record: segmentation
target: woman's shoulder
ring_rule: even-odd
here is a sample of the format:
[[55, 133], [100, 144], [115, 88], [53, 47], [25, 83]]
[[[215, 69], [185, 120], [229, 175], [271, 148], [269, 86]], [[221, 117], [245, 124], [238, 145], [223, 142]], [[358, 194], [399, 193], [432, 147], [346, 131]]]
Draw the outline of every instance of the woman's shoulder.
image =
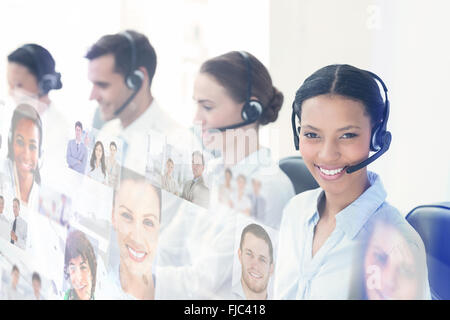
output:
[[371, 219], [373, 223], [383, 223], [393, 227], [403, 236], [405, 240], [416, 245], [420, 247], [424, 247], [422, 240], [420, 236], [414, 228], [409, 224], [404, 215], [402, 215], [398, 209], [389, 203], [385, 201], [377, 210]]

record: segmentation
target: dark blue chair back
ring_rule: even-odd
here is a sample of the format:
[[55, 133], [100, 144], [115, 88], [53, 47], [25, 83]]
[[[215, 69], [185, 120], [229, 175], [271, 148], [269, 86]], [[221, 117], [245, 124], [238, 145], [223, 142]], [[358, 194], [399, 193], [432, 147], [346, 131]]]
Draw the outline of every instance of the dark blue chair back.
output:
[[304, 163], [303, 159], [299, 156], [291, 156], [281, 159], [279, 162], [279, 166], [284, 173], [289, 177], [294, 187], [296, 194], [309, 190], [314, 189], [319, 187], [316, 181], [311, 174]]
[[425, 246], [427, 257], [428, 276], [432, 299], [437, 300], [450, 300], [450, 202], [444, 202], [432, 205], [425, 205], [419, 206], [410, 211], [406, 217], [407, 221], [411, 224], [421, 237]]

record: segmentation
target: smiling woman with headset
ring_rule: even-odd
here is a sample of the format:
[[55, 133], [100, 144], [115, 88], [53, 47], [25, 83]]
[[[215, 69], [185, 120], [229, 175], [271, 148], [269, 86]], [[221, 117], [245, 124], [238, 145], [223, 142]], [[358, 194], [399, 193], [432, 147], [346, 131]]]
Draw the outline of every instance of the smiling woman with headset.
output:
[[[274, 87], [269, 72], [259, 60], [249, 53], [241, 51], [233, 51], [208, 60], [202, 64], [194, 85], [194, 98], [198, 106], [194, 122], [202, 124], [202, 133], [203, 143], [206, 148], [220, 151], [221, 157], [210, 162], [208, 172], [212, 185], [216, 181], [218, 186], [223, 183], [226, 168], [230, 169], [234, 176], [243, 175], [250, 181], [252, 177], [258, 176], [262, 184], [262, 189], [266, 203], [264, 216], [254, 218], [271, 227], [278, 228], [281, 220], [282, 209], [289, 199], [295, 194], [292, 184], [289, 179], [272, 160], [270, 150], [261, 146], [259, 142], [259, 127], [276, 121], [283, 102], [283, 94]], [[246, 192], [251, 193], [250, 186]], [[252, 205], [257, 206], [257, 202]]]
[[[424, 245], [419, 236], [398, 211], [385, 201], [387, 194], [378, 175], [367, 170], [366, 166], [388, 150], [391, 140], [391, 135], [387, 128], [389, 105], [386, 86], [378, 76], [370, 72], [348, 65], [330, 65], [317, 71], [307, 78], [297, 92], [293, 105], [292, 124], [296, 149], [300, 151], [306, 166], [318, 183], [320, 188], [302, 193], [293, 198], [285, 208], [280, 229], [279, 249], [275, 275], [275, 295], [277, 299], [360, 299], [364, 297], [352, 295], [361, 281], [368, 281], [377, 292], [390, 292], [400, 276], [401, 271], [386, 279], [387, 273], [382, 272], [394, 257], [388, 254], [379, 253], [368, 270], [374, 273], [355, 280], [361, 258], [362, 244], [368, 240], [376, 221], [388, 223], [400, 231], [408, 244], [414, 247], [416, 258], [414, 274], [419, 275], [422, 290], [416, 298], [429, 298], [429, 292]], [[377, 81], [382, 85], [385, 97], [384, 102]], [[392, 251], [401, 243], [391, 243]], [[387, 294], [379, 294], [378, 298], [387, 298]], [[369, 157], [370, 151], [377, 152]], [[300, 121], [297, 127], [296, 118]]]
[[37, 196], [38, 192], [37, 185], [40, 185], [41, 181], [39, 162], [41, 156], [42, 138], [42, 123], [39, 115], [33, 107], [26, 104], [20, 104], [14, 111], [12, 118], [11, 125], [8, 137], [8, 155], [6, 160], [5, 171], [9, 177], [9, 182], [15, 196], [23, 202], [28, 204], [37, 200]]

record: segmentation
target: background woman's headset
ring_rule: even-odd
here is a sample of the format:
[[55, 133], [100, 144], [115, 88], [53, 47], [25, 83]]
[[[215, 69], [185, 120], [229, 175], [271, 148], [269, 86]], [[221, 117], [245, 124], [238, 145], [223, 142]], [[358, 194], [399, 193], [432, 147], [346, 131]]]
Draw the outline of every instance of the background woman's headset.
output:
[[142, 86], [144, 79], [144, 73], [137, 68], [137, 51], [135, 41], [132, 35], [129, 32], [125, 31], [120, 33], [122, 35], [126, 38], [129, 43], [130, 49], [131, 60], [130, 69], [130, 73], [125, 76], [125, 83], [127, 87], [131, 90], [133, 90], [133, 94], [127, 99], [121, 107], [114, 112], [114, 115], [117, 116], [122, 112], [135, 97]]
[[215, 128], [216, 130], [225, 131], [225, 130], [238, 128], [256, 122], [260, 117], [263, 111], [263, 106], [259, 101], [255, 99], [251, 99], [252, 93], [252, 71], [250, 59], [247, 53], [243, 51], [239, 51], [239, 53], [243, 58], [247, 66], [247, 90], [246, 99], [244, 105], [242, 109], [241, 116], [244, 121], [234, 125], [219, 128]]
[[[379, 123], [372, 129], [370, 146], [370, 150], [376, 152], [372, 156], [356, 165], [347, 167], [346, 172], [350, 174], [366, 166], [374, 161], [387, 151], [389, 149], [392, 138], [391, 133], [387, 129], [387, 125], [390, 109], [390, 104], [387, 93], [388, 90], [385, 84], [379, 76], [369, 71], [365, 71], [381, 84], [384, 91], [385, 101], [383, 116], [380, 123]], [[296, 110], [299, 110], [299, 106], [297, 106], [294, 99], [292, 108], [293, 108], [291, 120], [294, 139], [294, 143], [296, 150], [299, 150], [299, 137], [300, 127], [297, 127], [295, 122], [296, 116]]]
[[59, 89], [60, 87], [59, 82], [60, 78], [60, 74], [55, 72], [53, 73], [45, 73], [42, 68], [41, 64], [38, 60], [37, 55], [35, 50], [31, 44], [27, 44], [20, 47], [25, 50], [32, 59], [35, 66], [36, 66], [38, 85], [39, 92], [38, 96], [41, 97], [47, 94], [50, 90], [55, 89]]

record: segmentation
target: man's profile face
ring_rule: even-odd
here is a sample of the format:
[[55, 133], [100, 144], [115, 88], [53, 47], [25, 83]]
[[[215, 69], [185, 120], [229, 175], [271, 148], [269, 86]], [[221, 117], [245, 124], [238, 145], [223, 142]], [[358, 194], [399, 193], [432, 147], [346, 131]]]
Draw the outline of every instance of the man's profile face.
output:
[[37, 294], [40, 292], [41, 286], [41, 282], [39, 280], [35, 279], [33, 280], [32, 281], [32, 285], [34, 293]]
[[15, 270], [13, 271], [12, 272], [12, 283], [14, 287], [16, 287], [18, 283], [20, 274], [20, 272], [16, 270]]
[[252, 180], [253, 189], [255, 194], [258, 195], [259, 195], [261, 187], [261, 182], [258, 180]]
[[115, 157], [116, 151], [117, 151], [115, 146], [114, 145], [110, 145], [110, 155], [113, 157]]
[[269, 248], [268, 244], [262, 239], [257, 237], [250, 232], [246, 232], [242, 246], [238, 251], [239, 259], [241, 263], [242, 271], [242, 278], [243, 286], [245, 286], [251, 291], [255, 293], [261, 293], [267, 290], [269, 279], [273, 272], [273, 263], [271, 262]]
[[80, 141], [82, 136], [82, 128], [80, 126], [76, 126], [75, 129], [75, 134], [76, 140]]
[[173, 163], [171, 161], [167, 161], [167, 174], [170, 176], [172, 174], [174, 167]]
[[0, 214], [2, 214], [4, 209], [4, 199], [2, 198], [0, 198]]
[[119, 109], [132, 93], [132, 91], [126, 87], [124, 76], [115, 71], [115, 59], [113, 54], [106, 54], [90, 61], [88, 67], [88, 79], [92, 82], [93, 86], [90, 96], [90, 100], [96, 100], [99, 104], [102, 117], [106, 122], [114, 118], [115, 118], [115, 111]]
[[195, 179], [201, 176], [203, 172], [204, 168], [203, 159], [202, 161], [202, 156], [198, 154], [194, 154], [192, 158], [192, 171]]
[[14, 216], [17, 217], [19, 216], [20, 207], [18, 203], [18, 201], [13, 201], [13, 208]]

